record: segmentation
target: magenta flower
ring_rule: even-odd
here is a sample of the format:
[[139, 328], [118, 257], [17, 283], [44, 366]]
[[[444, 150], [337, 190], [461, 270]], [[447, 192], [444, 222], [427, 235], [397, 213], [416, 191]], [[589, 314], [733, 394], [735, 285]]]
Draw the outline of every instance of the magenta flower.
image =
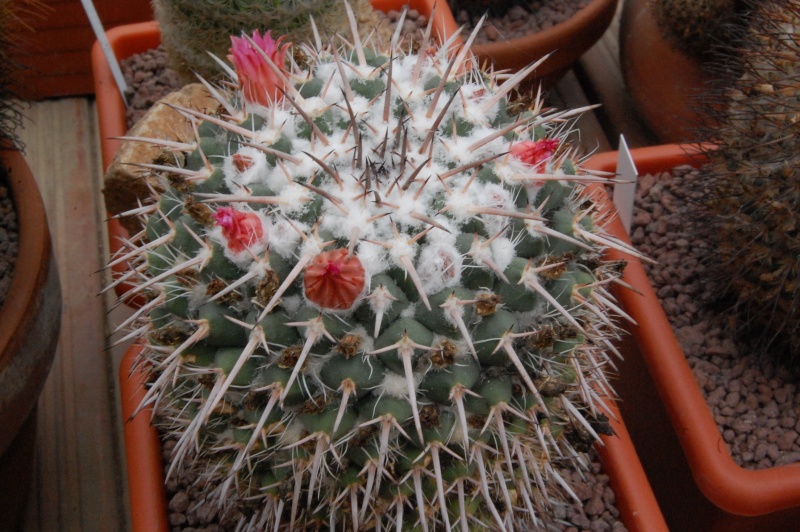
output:
[[231, 207], [221, 207], [215, 212], [214, 217], [217, 223], [222, 229], [222, 233], [227, 241], [228, 248], [235, 253], [239, 253], [259, 240], [263, 238], [263, 230], [261, 222], [258, 216], [254, 213], [239, 211]]
[[[227, 57], [234, 65], [239, 79], [239, 83], [246, 103], [268, 106], [271, 102], [277, 99], [283, 86], [283, 81], [276, 71], [247, 38], [231, 36], [231, 54]], [[285, 55], [289, 44], [281, 45], [282, 37], [275, 41], [268, 30], [262, 37], [257, 30], [252, 33], [252, 39], [280, 72], [285, 75]]]
[[559, 145], [559, 139], [541, 139], [536, 141], [524, 141], [513, 145], [510, 150], [510, 153], [526, 164], [533, 166], [536, 171], [541, 171], [546, 161], [552, 157]]

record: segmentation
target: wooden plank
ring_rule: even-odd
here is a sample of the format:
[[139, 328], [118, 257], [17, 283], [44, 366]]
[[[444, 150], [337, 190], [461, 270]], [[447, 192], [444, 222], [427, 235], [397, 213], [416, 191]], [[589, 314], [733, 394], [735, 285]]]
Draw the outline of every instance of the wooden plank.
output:
[[97, 296], [103, 284], [103, 276], [96, 273], [105, 263], [103, 231], [100, 164], [94, 104], [87, 99], [71, 99], [40, 101], [27, 110], [22, 136], [26, 146], [26, 157], [40, 185], [47, 209], [62, 285], [63, 316], [58, 353], [39, 405], [39, 435], [33, 497], [26, 521], [26, 531], [71, 530], [124, 530], [128, 527], [123, 485], [125, 476], [120, 451], [120, 420], [114, 396], [115, 371], [111, 358], [106, 352], [105, 299]]
[[656, 144], [657, 140], [638, 116], [625, 84], [620, 66], [619, 55], [619, 19], [622, 2], [620, 2], [617, 12], [608, 30], [598, 42], [582, 56], [576, 74], [580, 80], [588, 97], [603, 106], [597, 112], [597, 116], [616, 150], [619, 135], [624, 133], [628, 146], [631, 148]]

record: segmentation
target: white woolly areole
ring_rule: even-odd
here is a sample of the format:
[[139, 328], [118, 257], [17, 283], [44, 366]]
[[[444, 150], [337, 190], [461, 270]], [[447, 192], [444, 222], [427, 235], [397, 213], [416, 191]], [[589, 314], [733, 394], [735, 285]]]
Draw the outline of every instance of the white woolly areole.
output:
[[[405, 376], [388, 371], [387, 371], [383, 380], [376, 388], [375, 392], [379, 395], [385, 394], [398, 399], [408, 399], [408, 383]], [[415, 388], [418, 387], [423, 375], [414, 373]], [[402, 422], [403, 420], [398, 420]]]
[[515, 251], [514, 244], [511, 240], [505, 237], [498, 237], [490, 244], [493, 259], [495, 263], [501, 271], [504, 271], [516, 255]]
[[381, 246], [368, 242], [363, 241], [357, 244], [357, 256], [363, 266], [365, 271], [370, 277], [383, 272], [388, 268], [388, 264], [386, 250]]
[[405, 269], [402, 259], [407, 259], [413, 262], [417, 246], [415, 243], [409, 243], [407, 239], [401, 238], [393, 238], [386, 243], [390, 245], [389, 254], [394, 264], [404, 269]]
[[[233, 191], [238, 190], [241, 186], [245, 186], [256, 183], [264, 183], [269, 170], [265, 152], [246, 146], [239, 149], [236, 153], [226, 157], [223, 167], [226, 186]], [[241, 156], [248, 158], [250, 166], [241, 173], [236, 167], [234, 160], [234, 155]]]
[[315, 195], [308, 189], [296, 183], [291, 183], [282, 189], [278, 195], [282, 202], [280, 205], [280, 210], [287, 214], [296, 214], [301, 212], [306, 209], [309, 202], [314, 199]]
[[454, 246], [447, 244], [440, 243], [423, 247], [416, 265], [417, 270], [424, 290], [429, 294], [437, 293], [445, 288], [456, 286], [460, 283], [463, 260], [462, 256]]
[[308, 226], [302, 222], [296, 221], [291, 222], [284, 218], [279, 218], [270, 226], [269, 239], [269, 250], [275, 252], [282, 257], [287, 259], [293, 256], [301, 236], [300, 232], [307, 232]]

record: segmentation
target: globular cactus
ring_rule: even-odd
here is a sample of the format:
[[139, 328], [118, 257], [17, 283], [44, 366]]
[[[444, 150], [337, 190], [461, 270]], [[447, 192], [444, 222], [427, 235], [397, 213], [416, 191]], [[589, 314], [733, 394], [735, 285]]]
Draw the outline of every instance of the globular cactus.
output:
[[739, 313], [738, 328], [762, 351], [772, 348], [779, 357], [795, 364], [800, 356], [800, 227], [797, 222], [800, 209], [800, 40], [800, 7], [796, 1], [771, 0], [756, 5], [741, 42], [717, 60], [742, 74], [727, 90], [717, 95], [723, 110], [717, 118], [719, 125], [706, 131], [711, 144], [706, 151], [711, 160], [706, 179], [696, 186], [712, 191], [697, 213], [703, 226], [710, 228], [712, 255], [707, 271], [716, 273], [728, 289], [722, 295], [732, 295]]
[[585, 454], [601, 433], [610, 433], [602, 397], [613, 396], [605, 372], [611, 364], [618, 312], [608, 291], [624, 266], [601, 259], [606, 246], [625, 247], [604, 231], [599, 206], [585, 194], [585, 183], [599, 178], [578, 171], [565, 140], [577, 111], [542, 110], [541, 104], [515, 117], [507, 112], [507, 95], [531, 69], [503, 81], [481, 70], [466, 48], [423, 41], [420, 56], [395, 47], [372, 50], [357, 38], [345, 46], [298, 46], [291, 54], [284, 43], [257, 35], [234, 43], [234, 63], [260, 65], [228, 72], [243, 91], [220, 92], [219, 116], [181, 110], [196, 124], [195, 144], [165, 143], [162, 162], [145, 165], [168, 189], [154, 201], [128, 214], [146, 217], [146, 227], [115, 260], [131, 262], [126, 278], [148, 301], [127, 323], [146, 344], [143, 362], [152, 375], [144, 405], [154, 404], [161, 429], [177, 438], [171, 470], [194, 469], [207, 481], [207, 498], [245, 509], [242, 524], [259, 529], [296, 529], [314, 526], [358, 530], [529, 529], [553, 524], [553, 508], [574, 496], [559, 470], [586, 466]]
[[[218, 67], [208, 52], [223, 58], [230, 45], [230, 36], [255, 30], [269, 30], [294, 42], [305, 42], [313, 40], [315, 28], [310, 21], [314, 20], [317, 31], [324, 36], [347, 33], [350, 27], [346, 12], [340, 0], [202, 0], [153, 0], [154, 15], [159, 24], [162, 42], [168, 52], [172, 67], [188, 82], [195, 81], [195, 72], [209, 79], [221, 73]], [[354, 0], [352, 4], [357, 21], [365, 27], [374, 27], [380, 21], [368, 0]]]

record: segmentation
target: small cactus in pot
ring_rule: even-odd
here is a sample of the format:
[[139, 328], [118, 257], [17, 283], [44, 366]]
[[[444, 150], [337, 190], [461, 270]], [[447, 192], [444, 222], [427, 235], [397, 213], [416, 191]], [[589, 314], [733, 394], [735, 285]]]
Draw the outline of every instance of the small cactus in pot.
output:
[[158, 424], [176, 439], [170, 473], [190, 467], [208, 480], [206, 498], [241, 509], [243, 527], [291, 530], [311, 526], [353, 530], [527, 529], [552, 525], [553, 508], [575, 496], [559, 470], [586, 467], [584, 452], [608, 429], [603, 399], [614, 395], [607, 380], [620, 314], [608, 290], [619, 279], [622, 264], [602, 260], [605, 247], [627, 248], [605, 233], [597, 204], [583, 192], [584, 184], [599, 178], [581, 173], [566, 140], [575, 111], [543, 110], [539, 105], [518, 115], [510, 114], [507, 97], [530, 69], [502, 81], [480, 69], [466, 47], [434, 44], [429, 33], [416, 55], [396, 46], [366, 47], [354, 26], [352, 43], [293, 45], [258, 34], [234, 38], [230, 76], [237, 91], [208, 87], [220, 97], [220, 113], [211, 116], [181, 108], [198, 132], [194, 143], [163, 142], [164, 157], [144, 166], [163, 182], [165, 191], [129, 214], [143, 217], [144, 229], [114, 261], [130, 261], [128, 280], [148, 300], [125, 325], [146, 344], [142, 361], [152, 374], [144, 405], [154, 405]]

